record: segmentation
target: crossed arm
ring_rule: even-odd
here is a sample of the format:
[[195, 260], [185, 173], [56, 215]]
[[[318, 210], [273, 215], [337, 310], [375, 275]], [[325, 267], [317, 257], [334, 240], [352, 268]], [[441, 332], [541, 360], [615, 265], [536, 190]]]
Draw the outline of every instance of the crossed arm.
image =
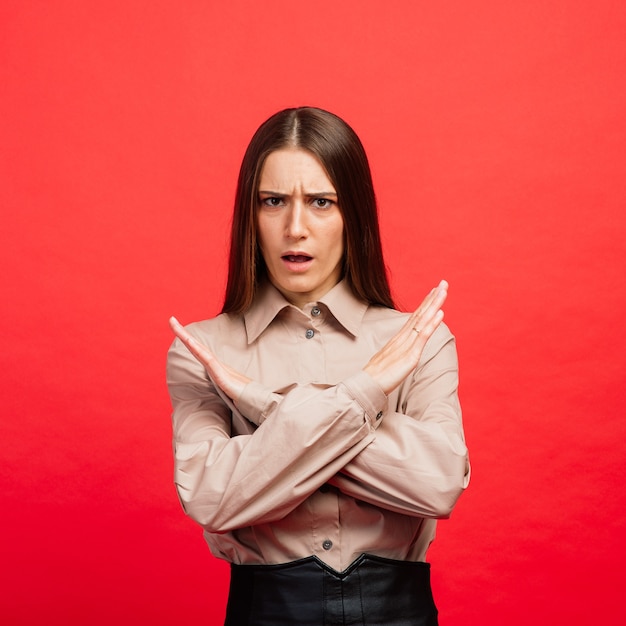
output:
[[[467, 480], [467, 461], [456, 397], [456, 354], [451, 336], [423, 367], [417, 368], [425, 346], [443, 319], [441, 308], [447, 294], [447, 283], [442, 283], [430, 293], [397, 334], [358, 373], [335, 386], [296, 385], [285, 394], [272, 393], [221, 362], [174, 320], [171, 327], [182, 343], [176, 343], [170, 355], [170, 391], [174, 405], [176, 478], [180, 499], [189, 514], [211, 532], [224, 532], [241, 527], [281, 519], [327, 481], [347, 494], [375, 505], [411, 515], [438, 517], [447, 516]], [[249, 401], [252, 389], [263, 406], [264, 422], [245, 436], [230, 437], [230, 412], [217, 392], [237, 403]], [[402, 384], [410, 396], [411, 389], [420, 387], [419, 399], [412, 416], [388, 410], [387, 395]], [[439, 377], [438, 389], [448, 389], [443, 395], [429, 397], [428, 377]], [[207, 393], [206, 379], [202, 380], [202, 367], [213, 382]], [[311, 406], [315, 406], [315, 418], [311, 419]]]

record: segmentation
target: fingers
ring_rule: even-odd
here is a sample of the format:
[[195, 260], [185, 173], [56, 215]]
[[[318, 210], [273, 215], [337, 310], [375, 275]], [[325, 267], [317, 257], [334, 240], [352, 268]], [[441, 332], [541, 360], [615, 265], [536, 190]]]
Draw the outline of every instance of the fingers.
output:
[[421, 303], [416, 312], [418, 316], [422, 314], [428, 307], [437, 297], [439, 295], [441, 295], [442, 291], [447, 291], [448, 287], [448, 283], [444, 280], [442, 280], [437, 287], [435, 287], [431, 290], [422, 303]]
[[443, 313], [441, 309], [447, 297], [448, 282], [442, 280], [437, 287], [433, 288], [420, 305], [407, 319], [404, 325], [388, 343], [389, 349], [395, 346], [408, 352], [413, 352], [416, 347], [421, 350], [443, 319]]
[[392, 341], [396, 342], [402, 346], [410, 360], [418, 359], [425, 345], [442, 321], [444, 316], [442, 307], [447, 297], [448, 282], [442, 280], [426, 297], [418, 309], [411, 314], [405, 325]]
[[418, 315], [416, 320], [416, 326], [420, 329], [432, 326], [431, 322], [437, 319], [438, 321], [436, 325], [440, 322], [443, 316], [443, 312], [441, 309], [447, 297], [448, 283], [442, 280], [439, 285], [427, 298], [423, 306], [418, 309]]
[[217, 383], [223, 379], [223, 366], [209, 349], [193, 338], [190, 334], [178, 321], [175, 317], [171, 317], [169, 321], [170, 326], [174, 333], [181, 341], [195, 358], [201, 363]]
[[200, 343], [190, 335], [188, 331], [181, 325], [175, 317], [171, 317], [169, 321], [170, 326], [174, 333], [183, 343], [190, 352], [205, 368], [213, 382], [227, 394], [231, 399], [237, 399], [245, 387], [250, 381], [250, 379], [228, 366], [221, 363], [219, 359], [214, 355], [210, 349]]
[[410, 315], [407, 321], [397, 334], [388, 341], [370, 360], [364, 368], [379, 384], [384, 391], [388, 394], [404, 380], [418, 364], [424, 347], [443, 319], [444, 315], [441, 308], [446, 300], [448, 285], [446, 281], [442, 282], [428, 294], [418, 309]]
[[170, 326], [175, 335], [179, 338], [192, 354], [202, 363], [206, 366], [210, 358], [210, 354], [207, 349], [197, 342], [180, 323], [175, 317], [171, 317], [169, 321]]
[[447, 295], [448, 283], [444, 280], [442, 280], [437, 287], [433, 288], [418, 308], [416, 312], [418, 317], [424, 314], [433, 304], [438, 302], [440, 307]]
[[420, 305], [410, 316], [401, 332], [405, 335], [405, 330], [411, 332], [413, 341], [421, 335], [423, 339], [425, 335], [430, 336], [435, 329], [443, 319], [443, 313], [441, 309], [447, 297], [448, 283], [443, 279], [437, 287], [433, 288]]

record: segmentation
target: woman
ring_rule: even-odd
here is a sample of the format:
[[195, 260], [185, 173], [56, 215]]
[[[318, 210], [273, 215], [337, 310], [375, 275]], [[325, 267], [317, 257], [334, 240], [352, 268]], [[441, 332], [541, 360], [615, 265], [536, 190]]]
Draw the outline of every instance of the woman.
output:
[[373, 186], [367, 158], [357, 135], [335, 115], [313, 107], [280, 111], [258, 128], [244, 156], [238, 183], [233, 220], [228, 281], [222, 315], [184, 328], [172, 317], [171, 326], [177, 337], [168, 354], [168, 383], [173, 405], [175, 481], [183, 509], [203, 527], [211, 553], [232, 563], [226, 625], [255, 626], [346, 624], [437, 625], [437, 611], [432, 599], [426, 551], [434, 536], [436, 519], [448, 516], [469, 478], [469, 469], [457, 393], [458, 374], [454, 338], [442, 322], [447, 283], [442, 281], [411, 316], [394, 310], [382, 256]]

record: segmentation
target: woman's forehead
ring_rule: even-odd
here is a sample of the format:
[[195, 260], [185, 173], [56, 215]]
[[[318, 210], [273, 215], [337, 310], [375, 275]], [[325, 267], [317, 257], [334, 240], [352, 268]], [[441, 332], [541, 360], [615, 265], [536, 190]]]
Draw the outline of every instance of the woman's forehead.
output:
[[288, 148], [274, 151], [268, 155], [261, 169], [259, 180], [259, 191], [271, 191], [289, 194], [297, 190], [309, 193], [336, 193], [335, 188], [319, 159], [309, 151], [298, 148]]

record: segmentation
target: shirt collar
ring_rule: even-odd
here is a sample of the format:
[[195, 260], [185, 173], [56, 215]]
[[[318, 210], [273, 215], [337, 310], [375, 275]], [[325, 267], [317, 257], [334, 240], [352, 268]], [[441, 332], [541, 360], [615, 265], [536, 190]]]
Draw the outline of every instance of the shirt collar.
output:
[[[254, 342], [284, 308], [292, 306], [274, 286], [268, 283], [260, 288], [259, 292], [250, 308], [243, 315], [246, 329], [248, 344]], [[353, 336], [359, 336], [362, 319], [368, 307], [368, 304], [356, 298], [346, 281], [342, 280], [318, 301], [324, 304], [339, 323]]]
[[342, 326], [355, 337], [359, 335], [362, 321], [369, 305], [355, 296], [352, 290], [346, 281], [342, 280], [332, 289], [320, 299], [321, 303], [325, 304], [331, 313]]

